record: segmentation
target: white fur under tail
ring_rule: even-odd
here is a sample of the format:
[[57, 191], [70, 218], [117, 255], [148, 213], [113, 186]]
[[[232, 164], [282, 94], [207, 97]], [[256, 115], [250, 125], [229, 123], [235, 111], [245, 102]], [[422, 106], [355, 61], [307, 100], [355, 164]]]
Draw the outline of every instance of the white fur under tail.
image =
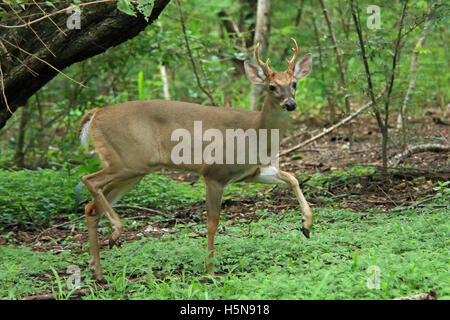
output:
[[87, 151], [89, 146], [90, 130], [90, 124], [92, 120], [93, 116], [93, 114], [89, 119], [89, 120], [85, 122], [81, 129], [80, 136], [80, 141], [81, 143], [85, 148]]

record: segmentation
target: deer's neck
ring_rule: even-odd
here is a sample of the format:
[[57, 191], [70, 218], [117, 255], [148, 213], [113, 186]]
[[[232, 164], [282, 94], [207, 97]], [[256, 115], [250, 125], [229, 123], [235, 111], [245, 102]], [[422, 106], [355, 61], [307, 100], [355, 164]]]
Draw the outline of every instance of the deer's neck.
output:
[[273, 101], [269, 96], [266, 96], [260, 116], [260, 128], [273, 129], [280, 129], [280, 133], [284, 132], [288, 125], [289, 120], [289, 116], [288, 112], [280, 107], [277, 102]]

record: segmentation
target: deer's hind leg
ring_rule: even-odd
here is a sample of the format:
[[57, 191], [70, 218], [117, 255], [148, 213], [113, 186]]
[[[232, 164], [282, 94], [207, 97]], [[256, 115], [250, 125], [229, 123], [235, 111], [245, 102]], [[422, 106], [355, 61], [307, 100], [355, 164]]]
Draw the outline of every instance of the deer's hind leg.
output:
[[[132, 178], [126, 180], [115, 183], [112, 185], [107, 187], [105, 192], [107, 200], [112, 206], [120, 200], [124, 195], [135, 187], [139, 183], [143, 176], [139, 176]], [[120, 232], [112, 235], [110, 239], [110, 248], [114, 246], [114, 245], [119, 246], [118, 239], [123, 230], [123, 226], [118, 215], [117, 214], [116, 220], [110, 221], [113, 225], [117, 219], [121, 225]]]
[[94, 274], [95, 279], [102, 280], [102, 272], [100, 264], [98, 237], [97, 231], [98, 223], [104, 212], [113, 226], [114, 230], [110, 240], [110, 246], [115, 245], [123, 230], [123, 225], [117, 213], [113, 210], [112, 205], [122, 197], [127, 192], [133, 188], [142, 178], [142, 176], [123, 178], [127, 176], [110, 174], [105, 167], [105, 169], [82, 178], [87, 188], [94, 198], [85, 208], [88, 230], [88, 234], [90, 249], [90, 266]]

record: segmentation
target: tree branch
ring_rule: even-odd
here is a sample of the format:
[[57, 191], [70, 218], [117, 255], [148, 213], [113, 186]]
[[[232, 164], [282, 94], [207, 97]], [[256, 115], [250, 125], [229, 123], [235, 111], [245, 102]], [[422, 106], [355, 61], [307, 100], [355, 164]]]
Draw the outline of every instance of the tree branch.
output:
[[[347, 123], [354, 118], [367, 109], [372, 106], [373, 102], [371, 101], [356, 111], [340, 121], [334, 125], [324, 130], [319, 134], [295, 146], [284, 151], [279, 154], [280, 157], [288, 154], [293, 151], [298, 149], [306, 145], [311, 143], [316, 140], [328, 134], [338, 128]], [[381, 97], [383, 94], [385, 89], [383, 88], [379, 94], [378, 93], [377, 99]]]
[[372, 102], [372, 109], [375, 115], [378, 125], [380, 129], [384, 128], [380, 113], [377, 107], [371, 76], [371, 74], [368, 63], [361, 29], [359, 15], [358, 11], [358, 18], [356, 15], [355, 9], [353, 4], [353, 0], [350, 0], [351, 9], [354, 22], [355, 26], [357, 32], [364, 65], [367, 79], [369, 94], [370, 98]]
[[436, 291], [437, 290], [433, 289], [431, 291], [427, 293], [428, 292], [421, 293], [416, 295], [410, 296], [401, 297], [393, 299], [394, 300], [437, 300], [437, 296]]
[[392, 92], [395, 79], [395, 73], [399, 55], [399, 51], [401, 39], [401, 34], [402, 34], [404, 18], [405, 18], [408, 1], [409, 0], [405, 0], [403, 5], [401, 18], [400, 19], [400, 23], [397, 37], [395, 47], [393, 60], [392, 62], [391, 77], [388, 89], [387, 96], [385, 103], [385, 121], [384, 125], [387, 127], [388, 126], [389, 108], [391, 94]]
[[176, 0], [176, 2], [180, 18], [180, 22], [182, 29], [186, 46], [187, 53], [192, 66], [193, 71], [196, 79], [197, 85], [201, 91], [202, 91], [207, 95], [210, 100], [211, 104], [214, 106], [218, 106], [218, 104], [215, 100], [211, 93], [207, 90], [205, 89], [201, 83], [199, 75], [197, 71], [197, 68], [193, 57], [192, 54], [186, 30], [185, 20], [183, 12], [179, 0]]
[[[325, 0], [320, 0], [320, 2], [323, 12], [324, 17], [327, 23], [329, 33], [334, 49], [338, 66], [339, 73], [341, 84], [342, 90], [343, 90], [346, 109], [346, 113], [349, 114], [351, 113], [350, 95], [347, 90], [347, 85], [345, 75], [345, 69], [341, 57], [332, 25], [328, 14], [328, 10], [325, 4]], [[348, 133], [350, 144], [350, 149], [352, 148], [353, 142], [353, 130], [351, 124], [348, 127]]]
[[416, 83], [416, 70], [419, 53], [425, 42], [426, 37], [432, 21], [430, 18], [430, 14], [436, 4], [433, 4], [430, 8], [428, 13], [426, 16], [426, 20], [424, 28], [421, 35], [416, 44], [411, 58], [410, 70], [409, 75], [410, 73], [410, 80], [407, 91], [400, 109], [397, 122], [397, 129], [403, 129], [403, 142], [406, 148], [406, 139], [405, 130], [404, 112], [406, 108], [409, 103], [410, 97], [415, 87]]
[[443, 145], [439, 144], [421, 144], [409, 148], [405, 151], [402, 153], [395, 156], [393, 160], [396, 160], [394, 167], [397, 167], [404, 159], [413, 155], [414, 154], [426, 152], [449, 152], [450, 150], [450, 146]]

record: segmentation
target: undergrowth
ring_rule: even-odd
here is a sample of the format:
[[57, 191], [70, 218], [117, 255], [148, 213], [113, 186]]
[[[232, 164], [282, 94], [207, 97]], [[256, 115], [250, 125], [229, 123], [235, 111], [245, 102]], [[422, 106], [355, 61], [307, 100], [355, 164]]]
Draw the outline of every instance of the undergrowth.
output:
[[[53, 293], [59, 299], [69, 298], [70, 290], [65, 286], [69, 278], [67, 267], [74, 266], [81, 268], [81, 288], [92, 288], [83, 299], [387, 299], [424, 292], [434, 288], [440, 299], [450, 299], [448, 240], [450, 235], [448, 220], [450, 212], [447, 207], [413, 208], [383, 212], [375, 210], [364, 213], [340, 209], [314, 207], [315, 220], [310, 239], [306, 239], [301, 232], [301, 208], [273, 212], [269, 209], [257, 210], [257, 220], [222, 220], [216, 239], [216, 272], [222, 276], [213, 278], [205, 274], [203, 263], [206, 243], [205, 237], [198, 234], [206, 230], [203, 223], [178, 224], [161, 238], [145, 237], [124, 243], [122, 248], [101, 251], [105, 277], [110, 285], [108, 289], [96, 289], [91, 279], [87, 247], [68, 246], [62, 251], [35, 252], [23, 246], [5, 245], [0, 247], [0, 298], [15, 299], [38, 293]], [[56, 215], [72, 215], [77, 203], [88, 195], [83, 189], [75, 190], [79, 180], [79, 173], [58, 172], [47, 170], [11, 172], [1, 171], [0, 213], [3, 225], [20, 218], [25, 223], [50, 220]], [[167, 177], [155, 174], [144, 178], [139, 187], [124, 197], [124, 203], [170, 210], [204, 200], [204, 186], [200, 183], [189, 184], [175, 181]], [[234, 185], [227, 189], [226, 197], [237, 201], [244, 195], [256, 196], [261, 193], [261, 184], [248, 189], [245, 185]], [[448, 183], [440, 183], [437, 190], [439, 203], [448, 195]], [[378, 283], [377, 288], [371, 289], [367, 282]], [[127, 280], [139, 277], [143, 279], [132, 283]], [[378, 272], [375, 279], [371, 272], [375, 267]], [[2, 237], [9, 235], [2, 231]]]

